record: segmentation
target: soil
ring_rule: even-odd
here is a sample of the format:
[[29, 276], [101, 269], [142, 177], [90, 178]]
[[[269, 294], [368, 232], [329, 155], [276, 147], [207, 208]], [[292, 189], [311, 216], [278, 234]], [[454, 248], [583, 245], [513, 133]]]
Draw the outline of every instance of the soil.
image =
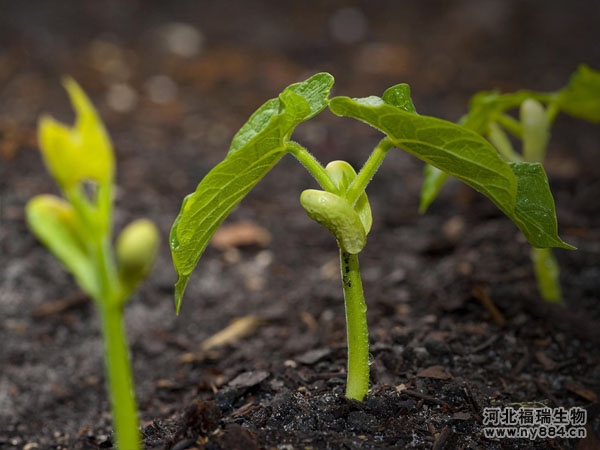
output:
[[[73, 75], [94, 100], [115, 143], [118, 165], [115, 229], [142, 215], [157, 222], [165, 239], [155, 272], [127, 306], [127, 322], [145, 449], [576, 449], [600, 449], [600, 232], [599, 127], [561, 116], [554, 127], [547, 168], [557, 206], [561, 236], [579, 250], [557, 252], [565, 301], [560, 307], [541, 301], [537, 293], [527, 245], [514, 226], [489, 201], [457, 182], [450, 182], [425, 216], [417, 215], [422, 164], [401, 151], [391, 152], [368, 189], [375, 221], [361, 260], [368, 306], [372, 358], [370, 395], [361, 403], [344, 398], [346, 356], [344, 310], [334, 240], [305, 214], [298, 202], [299, 193], [315, 184], [295, 160], [285, 157], [238, 207], [225, 224], [234, 227], [205, 253], [190, 281], [180, 317], [173, 310], [174, 273], [166, 243], [169, 229], [184, 197], [226, 152], [230, 138], [255, 108], [289, 84], [322, 70], [336, 76], [335, 94], [355, 96], [378, 94], [395, 83], [409, 82], [418, 111], [457, 121], [474, 91], [493, 88], [553, 90], [562, 86], [580, 62], [599, 68], [598, 24], [600, 13], [596, 0], [569, 2], [554, 0], [392, 2], [342, 2], [163, 1], [101, 2], [2, 2], [0, 21], [0, 263], [0, 449], [114, 449], [97, 316], [94, 307], [56, 260], [27, 231], [22, 208], [33, 195], [58, 191], [44, 169], [35, 140], [36, 119], [44, 112], [69, 122], [73, 116], [59, 81], [62, 74]], [[488, 440], [482, 435], [484, 407], [534, 403], [553, 407], [581, 407], [587, 410], [586, 439]], [[373, 130], [325, 112], [294, 134], [322, 160], [346, 159], [358, 168], [381, 136]], [[234, 334], [225, 345], [206, 340], [233, 324]]]

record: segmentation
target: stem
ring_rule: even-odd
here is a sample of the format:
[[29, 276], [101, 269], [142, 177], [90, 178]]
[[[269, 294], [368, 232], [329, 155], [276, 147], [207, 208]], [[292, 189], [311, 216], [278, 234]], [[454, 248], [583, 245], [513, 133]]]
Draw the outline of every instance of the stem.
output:
[[116, 302], [108, 302], [99, 308], [101, 316], [103, 338], [105, 350], [105, 364], [107, 373], [111, 404], [113, 415], [113, 421], [117, 442], [117, 448], [124, 450], [138, 450], [140, 446], [140, 440], [138, 416], [131, 370], [123, 321], [123, 309], [121, 305], [113, 304]]
[[555, 303], [560, 303], [562, 300], [562, 295], [559, 278], [560, 268], [550, 248], [532, 248], [530, 256], [533, 264], [539, 292], [543, 299]]
[[337, 187], [325, 169], [308, 150], [296, 142], [290, 141], [287, 145], [286, 150], [294, 156], [311, 174], [325, 191], [337, 194], [340, 194]]
[[519, 139], [523, 139], [522, 138], [523, 131], [521, 123], [512, 117], [506, 114], [500, 114], [496, 117], [496, 121], [510, 133]]
[[345, 197], [353, 207], [361, 194], [365, 191], [366, 187], [382, 163], [387, 153], [394, 145], [389, 138], [384, 138], [379, 142], [362, 168], [348, 188]]
[[123, 308], [125, 301], [113, 260], [109, 238], [103, 237], [96, 244], [96, 266], [100, 288], [100, 297], [96, 302], [100, 310], [102, 330], [105, 353], [105, 364], [114, 426], [118, 449], [125, 450], [138, 450], [140, 446], [139, 424], [136, 400], [123, 317]]
[[340, 261], [344, 294], [347, 328], [348, 361], [346, 397], [362, 401], [368, 391], [369, 381], [369, 350], [368, 329], [366, 315], [367, 307], [365, 301], [360, 274], [358, 258], [357, 254], [350, 254], [340, 249]]

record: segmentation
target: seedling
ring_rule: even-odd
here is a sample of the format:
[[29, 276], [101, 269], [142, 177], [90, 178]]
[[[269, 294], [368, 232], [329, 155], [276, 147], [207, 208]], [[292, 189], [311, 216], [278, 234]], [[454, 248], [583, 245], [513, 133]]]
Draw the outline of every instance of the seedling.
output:
[[[468, 114], [459, 121], [461, 125], [486, 137], [508, 163], [517, 163], [522, 161], [544, 163], [552, 125], [559, 111], [594, 123], [600, 123], [600, 73], [582, 65], [577, 70], [566, 87], [558, 91], [550, 93], [523, 91], [507, 94], [501, 94], [497, 91], [477, 93], [471, 100]], [[540, 248], [533, 246], [530, 255], [533, 264], [539, 293], [545, 300], [557, 303], [562, 301], [562, 295], [559, 279], [559, 266], [550, 248]], [[428, 165], [425, 169], [425, 178], [421, 194], [420, 212], [424, 213], [430, 204], [435, 199], [446, 180], [447, 174], [440, 170]], [[522, 142], [520, 153], [515, 150], [507, 133]], [[509, 110], [519, 109], [519, 120], [508, 114]]]
[[49, 117], [42, 117], [39, 123], [39, 141], [46, 167], [57, 183], [64, 198], [51, 195], [36, 196], [26, 205], [26, 217], [31, 230], [73, 275], [78, 284], [94, 301], [100, 313], [105, 350], [105, 361], [118, 448], [124, 450], [135, 450], [140, 448], [139, 424], [123, 320], [123, 310], [126, 301], [149, 272], [154, 262], [159, 240], [158, 231], [153, 223], [144, 219], [134, 221], [125, 228], [117, 239], [115, 257], [111, 242], [113, 187], [115, 164], [111, 142], [88, 97], [72, 79], [66, 79], [64, 84], [77, 115], [75, 127], [68, 127]]
[[[188, 279], [214, 232], [238, 203], [284, 155], [291, 154], [302, 163], [320, 185], [322, 190], [304, 190], [299, 199], [310, 217], [327, 228], [335, 237], [340, 250], [340, 263], [346, 311], [348, 348], [347, 397], [362, 400], [368, 391], [369, 377], [369, 349], [365, 302], [359, 268], [358, 254], [364, 247], [372, 222], [371, 211], [365, 189], [391, 148], [399, 147], [468, 184], [488, 197], [517, 225], [533, 246], [572, 248], [558, 237], [554, 203], [543, 168], [539, 163], [521, 162], [508, 163], [498, 155], [494, 147], [477, 133], [462, 126], [436, 118], [418, 115], [415, 111], [407, 84], [401, 84], [388, 89], [381, 98], [375, 96], [359, 99], [340, 97], [328, 99], [334, 78], [326, 73], [319, 73], [303, 82], [290, 85], [277, 98], [270, 100], [257, 110], [234, 137], [227, 156], [202, 179], [195, 192], [186, 197], [171, 230], [170, 241], [173, 260], [179, 277], [175, 287], [175, 303], [178, 313]], [[373, 151], [358, 174], [346, 161], [334, 161], [324, 167], [301, 145], [290, 139], [296, 125], [315, 116], [327, 106], [337, 115], [350, 117], [368, 123], [386, 134]]]

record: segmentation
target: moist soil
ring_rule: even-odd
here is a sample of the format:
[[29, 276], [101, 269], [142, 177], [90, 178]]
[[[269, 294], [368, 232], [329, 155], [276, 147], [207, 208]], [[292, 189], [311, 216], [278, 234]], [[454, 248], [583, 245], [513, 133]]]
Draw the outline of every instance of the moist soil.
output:
[[[115, 449], [103, 370], [103, 353], [95, 307], [64, 270], [27, 230], [23, 210], [32, 195], [58, 191], [44, 169], [35, 138], [36, 119], [43, 112], [69, 122], [73, 116], [59, 81], [62, 74], [75, 76], [96, 104], [115, 143], [118, 168], [114, 230], [136, 218], [147, 217], [157, 222], [164, 239], [156, 269], [125, 309], [145, 449], [600, 449], [600, 332], [600, 152], [598, 127], [561, 116], [555, 126], [546, 167], [557, 205], [561, 236], [579, 250], [554, 252], [560, 262], [564, 304], [558, 306], [539, 300], [529, 256], [529, 247], [513, 225], [489, 201], [458, 182], [450, 182], [425, 216], [417, 213], [422, 164], [400, 150], [392, 151], [368, 189], [375, 222], [361, 260], [371, 341], [371, 390], [363, 403], [344, 398], [346, 359], [344, 308], [334, 238], [308, 218], [298, 203], [299, 192], [316, 184], [292, 157], [283, 158], [232, 214], [218, 240], [208, 248], [191, 279], [179, 317], [173, 311], [173, 285], [176, 279], [167, 245], [168, 232], [184, 197], [226, 152], [229, 140], [254, 109], [288, 85], [318, 71], [330, 71], [336, 78], [335, 95], [378, 95], [394, 83], [409, 82], [419, 112], [458, 121], [474, 91], [493, 88], [553, 90], [562, 86], [580, 62], [600, 68], [597, 26], [600, 14], [596, 0], [574, 2], [573, 1], [353, 2], [350, 11], [342, 1], [296, 4], [281, 2], [15, 2], [4, 4], [0, 18], [0, 361], [0, 449]], [[586, 439], [486, 439], [482, 433], [484, 407], [533, 404], [568, 408], [577, 406], [587, 410]], [[344, 158], [358, 168], [381, 137], [368, 127], [324, 112], [293, 135], [324, 162]], [[227, 340], [208, 339], [224, 330], [230, 332]]]

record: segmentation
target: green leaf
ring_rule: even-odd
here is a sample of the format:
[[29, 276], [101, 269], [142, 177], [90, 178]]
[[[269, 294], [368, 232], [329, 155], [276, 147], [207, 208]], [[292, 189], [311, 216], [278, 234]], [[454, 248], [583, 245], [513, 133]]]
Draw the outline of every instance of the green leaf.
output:
[[429, 164], [425, 164], [423, 172], [424, 177], [420, 195], [419, 213], [424, 214], [432, 202], [438, 195], [448, 176], [445, 172]]
[[567, 87], [560, 91], [556, 100], [556, 104], [561, 111], [572, 116], [592, 122], [596, 123], [600, 123], [600, 72], [592, 69], [585, 65], [581, 65], [572, 77]]
[[[385, 133], [395, 146], [399, 147], [430, 164], [462, 181], [485, 195], [520, 228], [532, 245], [539, 247], [548, 247], [552, 246], [571, 248], [568, 244], [563, 243], [557, 235], [556, 229], [545, 217], [542, 221], [536, 214], [538, 210], [525, 208], [523, 204], [530, 199], [533, 204], [539, 200], [535, 198], [544, 192], [543, 186], [537, 186], [540, 181], [539, 177], [526, 177], [528, 189], [536, 187], [536, 191], [523, 190], [523, 186], [518, 186], [517, 177], [511, 168], [498, 154], [494, 147], [485, 139], [475, 132], [464, 127], [439, 119], [410, 113], [375, 97], [364, 99], [351, 99], [347, 97], [336, 97], [330, 100], [330, 108], [336, 115], [352, 117], [365, 122]], [[542, 205], [547, 206], [547, 200], [544, 196]], [[551, 194], [549, 198], [554, 212]]]
[[30, 200], [26, 206], [26, 218], [29, 226], [33, 233], [62, 263], [74, 276], [80, 287], [95, 299], [99, 299], [100, 291], [98, 282], [95, 276], [95, 268], [89, 255], [83, 238], [79, 235], [81, 228], [76, 213], [72, 206], [61, 198], [51, 195], [39, 195]]
[[558, 237], [558, 227], [554, 202], [550, 189], [545, 171], [540, 163], [516, 162], [509, 164], [517, 179], [517, 194], [514, 209], [514, 217], [511, 217], [528, 239], [532, 246], [541, 248], [556, 247], [573, 250], [576, 248], [565, 243]]
[[326, 73], [319, 73], [305, 81], [291, 85], [282, 92], [279, 97], [268, 101], [254, 113], [249, 120], [234, 137], [229, 151], [225, 159], [211, 170], [198, 185], [196, 191], [184, 199], [180, 212], [171, 229], [170, 242], [173, 261], [179, 277], [175, 287], [175, 301], [177, 312], [180, 308], [183, 294], [190, 275], [215, 231], [235, 207], [245, 196], [272, 168], [286, 152], [286, 146], [295, 127], [302, 122], [311, 118], [327, 107], [329, 92], [334, 81], [332, 76]]

